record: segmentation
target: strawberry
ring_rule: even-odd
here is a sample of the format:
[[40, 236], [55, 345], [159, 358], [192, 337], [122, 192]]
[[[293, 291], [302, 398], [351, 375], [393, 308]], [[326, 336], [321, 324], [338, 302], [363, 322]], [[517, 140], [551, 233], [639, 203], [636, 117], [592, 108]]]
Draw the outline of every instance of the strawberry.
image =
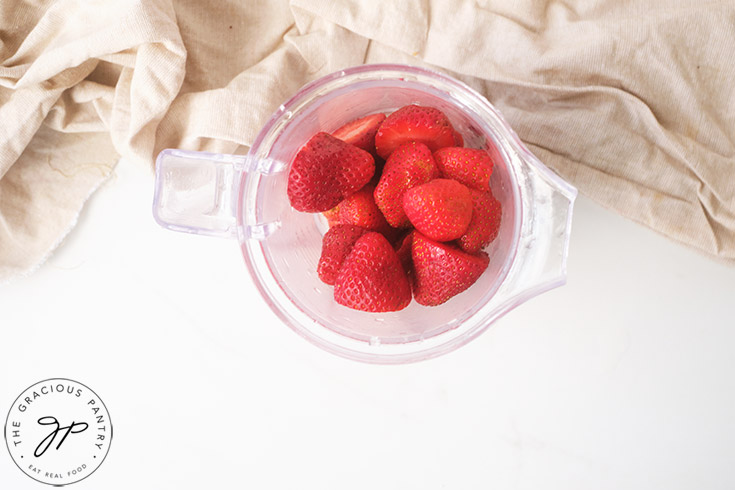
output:
[[496, 200], [491, 192], [480, 192], [471, 188], [472, 202], [472, 218], [466, 231], [457, 241], [460, 248], [466, 252], [471, 253], [477, 253], [484, 247], [493, 241], [497, 236], [501, 222], [502, 210], [500, 202]]
[[470, 190], [459, 182], [449, 179], [436, 179], [427, 183], [411, 188], [404, 193], [402, 201], [404, 210], [412, 225], [423, 234], [434, 240], [443, 242], [457, 239], [465, 233], [472, 218], [473, 205]]
[[381, 234], [374, 232], [368, 232], [357, 240], [349, 255], [345, 258], [334, 285], [334, 298], [337, 303], [358, 310], [370, 312], [380, 312], [397, 311], [406, 307], [411, 301], [411, 288], [398, 256], [386, 238]]
[[314, 135], [299, 151], [292, 162], [288, 177], [287, 194], [292, 207], [298, 211], [313, 212], [321, 212], [329, 210], [364, 186], [373, 176], [375, 169], [373, 157], [366, 151], [349, 144], [324, 132], [320, 132]]
[[443, 176], [459, 181], [469, 187], [482, 191], [486, 191], [490, 189], [489, 181], [493, 170], [493, 161], [490, 155], [487, 151], [479, 149], [452, 147], [447, 147], [434, 152], [434, 158]]
[[434, 241], [415, 231], [413, 235], [412, 254], [414, 277], [413, 295], [418, 303], [425, 306], [434, 306], [444, 303], [454, 296], [464, 291], [475, 283], [488, 266], [489, 259], [486, 253], [475, 255], [468, 254], [451, 245]]
[[385, 166], [379, 182], [374, 191], [375, 202], [384, 215], [389, 224], [395, 228], [402, 228], [409, 227], [410, 223], [403, 209], [402, 202], [403, 193], [412, 187], [423, 184], [439, 176], [439, 171], [435, 164], [429, 148], [425, 144], [412, 142], [403, 145], [394, 151], [388, 159]]
[[323, 282], [329, 285], [333, 285], [341, 267], [343, 262], [352, 249], [356, 241], [368, 231], [366, 229], [351, 225], [336, 225], [329, 229], [322, 238], [322, 250], [317, 269], [318, 275]]
[[463, 147], [464, 145], [464, 140], [462, 136], [459, 132], [455, 130], [454, 133], [454, 146], [457, 147]]
[[332, 133], [333, 136], [364, 150], [369, 152], [374, 155], [376, 154], [375, 147], [375, 136], [381, 123], [387, 118], [383, 113], [378, 113], [354, 120], [344, 125]]
[[331, 210], [324, 213], [330, 224], [349, 224], [361, 227], [368, 230], [377, 231], [386, 235], [389, 239], [394, 238], [397, 232], [387, 222], [381, 211], [377, 206], [374, 199], [374, 185], [368, 184], [359, 191], [344, 200]]
[[455, 144], [454, 130], [448, 118], [439, 110], [431, 107], [424, 107], [416, 105], [409, 105], [401, 108], [389, 115], [382, 123], [375, 137], [375, 144], [378, 155], [387, 159], [391, 153], [403, 144], [413, 141], [423, 143], [433, 151]]

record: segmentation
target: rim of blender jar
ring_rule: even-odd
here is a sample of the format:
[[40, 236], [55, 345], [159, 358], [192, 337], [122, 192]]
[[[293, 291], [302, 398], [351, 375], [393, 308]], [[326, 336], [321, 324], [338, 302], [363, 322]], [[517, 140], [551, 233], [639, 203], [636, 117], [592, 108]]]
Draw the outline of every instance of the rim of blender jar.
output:
[[[257, 247], [263, 253], [262, 242], [246, 237], [243, 229], [246, 192], [248, 179], [255, 178], [252, 174], [242, 173], [240, 180], [237, 207], [237, 234], [246, 264], [258, 290], [271, 309], [281, 321], [306, 340], [327, 351], [345, 358], [379, 364], [397, 364], [429, 359], [457, 349], [482, 333], [496, 320], [508, 311], [504, 310], [493, 316], [487, 316], [467, 331], [431, 346], [398, 353], [367, 352], [340, 345], [316, 333], [287, 314], [279, 307], [280, 301], [274, 297], [263, 282], [253, 258], [251, 247]], [[518, 137], [504, 118], [489, 102], [486, 98], [464, 83], [440, 72], [410, 65], [392, 64], [370, 64], [357, 66], [329, 74], [305, 85], [274, 112], [257, 135], [248, 153], [256, 157], [266, 138], [274, 138], [273, 129], [284, 119], [282, 127], [277, 130], [281, 133], [289, 123], [295, 110], [305, 107], [321, 95], [343, 86], [332, 87], [320, 93], [324, 87], [342, 78], [359, 76], [352, 82], [375, 80], [404, 80], [422, 83], [415, 75], [437, 80], [458, 92], [450, 91], [453, 96], [460, 94], [471, 99], [477, 111], [478, 107], [496, 117], [507, 134], [494, 135], [518, 141]], [[515, 261], [520, 237], [523, 214], [517, 176], [511, 162], [506, 141], [493, 139], [505, 162], [511, 182], [510, 188], [513, 197], [514, 217], [511, 242], [507, 256], [488, 298], [493, 297], [504, 282]], [[452, 328], [437, 333], [428, 338], [398, 345], [423, 345], [426, 341], [444, 336], [450, 332], [460, 330], [467, 320], [476, 314], [483, 307], [474, 307], [465, 312], [464, 319]], [[373, 343], [337, 332], [317, 321], [297, 303], [289, 299], [289, 302], [321, 329], [327, 330], [329, 336], [345, 337], [352, 341], [367, 345]], [[367, 75], [383, 74], [375, 79]], [[288, 296], [286, 291], [278, 284], [279, 289]], [[444, 91], [445, 86], [438, 89]]]

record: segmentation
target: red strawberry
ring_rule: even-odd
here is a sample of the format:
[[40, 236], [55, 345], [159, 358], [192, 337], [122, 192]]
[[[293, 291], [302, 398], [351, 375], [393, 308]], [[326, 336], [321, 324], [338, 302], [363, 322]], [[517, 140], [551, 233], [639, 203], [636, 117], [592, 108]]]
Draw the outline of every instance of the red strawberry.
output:
[[406, 191], [402, 200], [405, 213], [416, 229], [431, 239], [442, 242], [457, 239], [465, 233], [472, 218], [472, 197], [468, 188], [455, 180], [447, 179], [435, 179], [425, 184], [414, 187]]
[[333, 209], [325, 213], [329, 221], [331, 217], [332, 224], [349, 224], [361, 227], [368, 230], [377, 231], [384, 234], [390, 239], [395, 237], [397, 231], [390, 226], [380, 210], [377, 206], [374, 199], [374, 192], [375, 186], [368, 184], [359, 191], [344, 200]]
[[477, 253], [484, 247], [493, 241], [497, 236], [501, 222], [502, 210], [500, 202], [496, 200], [491, 192], [482, 192], [471, 189], [472, 199], [472, 218], [466, 232], [459, 238], [457, 242], [460, 248], [466, 252], [471, 253]]
[[462, 136], [459, 132], [455, 130], [454, 133], [454, 146], [457, 147], [463, 147], [464, 145], [464, 140]]
[[335, 282], [334, 297], [337, 303], [358, 310], [372, 312], [398, 311], [406, 307], [411, 301], [411, 289], [406, 274], [396, 253], [386, 238], [379, 233], [368, 232], [357, 240], [352, 250], [344, 261]]
[[364, 186], [373, 176], [375, 169], [373, 157], [367, 152], [321, 131], [316, 134], [299, 150], [292, 163], [288, 178], [287, 193], [292, 207], [299, 211], [312, 212], [321, 212], [329, 210]]
[[386, 163], [380, 180], [374, 192], [375, 202], [384, 215], [389, 224], [396, 228], [410, 227], [410, 223], [403, 209], [402, 198], [405, 191], [417, 185], [423, 184], [439, 176], [439, 171], [435, 164], [429, 148], [425, 144], [412, 142], [401, 146], [393, 152]]
[[374, 114], [358, 119], [354, 120], [344, 125], [332, 133], [334, 137], [338, 138], [346, 142], [371, 153], [375, 156], [375, 136], [381, 123], [387, 118], [384, 114]]
[[451, 245], [437, 242], [430, 239], [417, 232], [413, 232], [413, 240], [412, 253], [414, 277], [414, 297], [418, 303], [427, 306], [435, 306], [443, 303], [468, 288], [475, 283], [488, 266], [489, 261], [488, 254], [470, 255]]
[[448, 118], [439, 110], [431, 107], [424, 107], [416, 105], [409, 105], [401, 108], [389, 115], [381, 125], [375, 137], [376, 152], [382, 157], [386, 158], [401, 145], [413, 141], [426, 144], [433, 151], [455, 144], [454, 130]]
[[356, 241], [368, 231], [366, 229], [351, 225], [336, 225], [329, 229], [322, 238], [322, 251], [317, 269], [318, 275], [323, 282], [329, 285], [334, 284], [343, 262], [352, 249]]
[[440, 149], [434, 153], [435, 160], [443, 176], [456, 180], [472, 188], [483, 191], [490, 190], [489, 180], [493, 170], [493, 161], [489, 153], [484, 150], [468, 148], [449, 147]]

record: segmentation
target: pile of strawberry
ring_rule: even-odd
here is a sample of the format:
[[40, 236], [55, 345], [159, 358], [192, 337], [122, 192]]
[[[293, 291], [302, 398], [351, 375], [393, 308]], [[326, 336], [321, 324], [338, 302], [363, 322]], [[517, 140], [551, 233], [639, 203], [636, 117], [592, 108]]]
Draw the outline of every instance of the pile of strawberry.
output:
[[388, 115], [375, 114], [350, 122], [330, 135], [324, 132], [317, 133], [299, 150], [292, 163], [288, 179], [287, 193], [292, 207], [299, 211], [325, 214], [330, 227], [324, 236], [318, 270], [321, 281], [334, 286], [334, 298], [340, 304], [358, 310], [373, 312], [396, 311], [407, 307], [413, 296], [420, 305], [433, 306], [441, 304], [473, 285], [488, 266], [489, 257], [481, 250], [497, 237], [502, 213], [501, 207], [489, 188], [494, 162], [487, 150], [463, 148], [463, 139], [443, 113], [436, 108], [408, 105]]

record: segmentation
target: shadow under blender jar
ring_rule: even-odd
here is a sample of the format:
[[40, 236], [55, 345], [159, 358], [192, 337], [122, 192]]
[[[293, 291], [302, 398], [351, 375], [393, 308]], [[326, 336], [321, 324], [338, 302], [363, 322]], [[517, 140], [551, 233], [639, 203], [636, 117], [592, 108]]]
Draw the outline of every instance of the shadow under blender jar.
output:
[[[169, 149], [158, 155], [153, 213], [158, 223], [171, 230], [235, 239], [239, 242], [245, 262], [263, 298], [283, 322], [306, 339], [330, 352], [352, 359], [376, 363], [403, 363], [430, 358], [451, 351], [481, 334], [494, 320], [533, 296], [565, 283], [567, 254], [573, 204], [577, 191], [542, 164], [523, 144], [500, 114], [485, 98], [461, 82], [440, 73], [404, 65], [366, 65], [334, 73], [309, 84], [279, 107], [257, 136], [247, 155], [232, 155]], [[485, 250], [490, 258], [489, 267], [473, 286], [438, 307], [425, 307], [414, 302], [399, 312], [371, 313], [349, 309], [333, 301], [333, 288], [321, 282], [317, 274], [322, 238], [327, 226], [321, 214], [302, 213], [291, 208], [286, 191], [289, 166], [298, 150], [318, 131], [332, 132], [351, 120], [378, 112], [389, 113], [408, 104], [431, 106], [443, 111], [464, 139], [466, 147], [496, 150], [501, 161], [495, 164], [491, 180], [492, 193], [502, 204], [502, 218], [498, 236]]]

